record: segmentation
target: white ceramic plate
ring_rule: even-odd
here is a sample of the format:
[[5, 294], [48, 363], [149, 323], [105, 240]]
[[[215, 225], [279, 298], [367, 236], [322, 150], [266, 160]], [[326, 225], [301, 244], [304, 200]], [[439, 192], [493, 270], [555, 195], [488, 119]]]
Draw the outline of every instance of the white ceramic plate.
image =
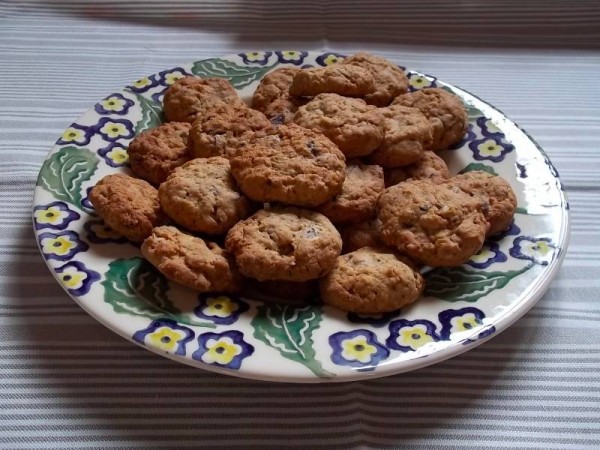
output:
[[33, 220], [40, 249], [52, 273], [67, 293], [97, 320], [124, 337], [159, 354], [204, 369], [247, 378], [294, 382], [325, 382], [346, 381], [391, 375], [429, 365], [466, 351], [507, 328], [535, 304], [547, 288], [564, 258], [568, 235], [568, 206], [556, 171], [540, 147], [497, 109], [467, 92], [429, 76], [407, 70], [412, 90], [436, 85], [460, 96], [469, 109], [470, 127], [465, 139], [455, 148], [442, 153], [453, 173], [485, 169], [507, 178], [517, 193], [519, 206], [513, 226], [501, 236], [486, 243], [482, 251], [462, 267], [434, 270], [426, 274], [426, 296], [414, 305], [397, 312], [378, 316], [348, 314], [320, 304], [267, 303], [242, 296], [220, 295], [200, 295], [167, 281], [142, 259], [138, 249], [111, 231], [96, 217], [87, 197], [90, 188], [106, 174], [128, 171], [126, 146], [136, 134], [161, 122], [161, 99], [166, 88], [183, 75], [227, 78], [245, 99], [249, 100], [260, 79], [271, 70], [285, 65], [312, 66], [332, 64], [343, 58], [339, 54], [296, 51], [256, 52], [209, 59], [176, 67], [142, 79], [98, 102], [62, 134], [42, 167], [35, 190]]

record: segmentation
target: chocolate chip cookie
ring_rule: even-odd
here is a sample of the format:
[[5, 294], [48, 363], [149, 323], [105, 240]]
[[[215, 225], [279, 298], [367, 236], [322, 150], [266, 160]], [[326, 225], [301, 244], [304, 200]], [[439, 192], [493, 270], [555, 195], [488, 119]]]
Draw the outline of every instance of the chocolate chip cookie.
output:
[[292, 83], [294, 77], [301, 69], [294, 67], [283, 67], [270, 72], [262, 79], [253, 96], [252, 103], [252, 107], [262, 112], [275, 124], [283, 124], [291, 122], [295, 113], [299, 107], [306, 103], [307, 100], [301, 97], [292, 97], [289, 93], [289, 89]]
[[385, 313], [399, 309], [416, 301], [420, 296], [424, 288], [424, 281], [421, 275], [399, 259], [394, 253], [388, 250], [365, 247], [356, 251], [338, 257], [332, 271], [320, 281], [320, 289], [321, 297], [324, 303], [345, 311], [367, 314]]
[[215, 243], [184, 233], [174, 227], [168, 226], [162, 226], [153, 229], [152, 233], [143, 243], [141, 250], [145, 258], [169, 279], [200, 292], [238, 292], [241, 288], [242, 278], [238, 272], [232, 257]]
[[401, 183], [384, 190], [377, 203], [378, 217], [381, 222], [381, 240], [416, 260], [433, 267], [442, 266], [455, 266], [460, 265], [481, 249], [489, 225], [483, 213], [485, 203], [479, 197], [469, 195], [456, 186], [446, 183], [436, 184], [423, 180], [415, 180]]
[[89, 199], [98, 214], [108, 226], [131, 241], [139, 243], [151, 234], [153, 228], [167, 223], [168, 219], [161, 209], [157, 189], [145, 181], [122, 174], [113, 174], [104, 177], [93, 187], [89, 195]]
[[295, 123], [305, 128], [315, 129], [320, 131], [337, 145], [347, 158], [366, 156], [381, 146], [383, 139], [382, 124], [385, 118], [376, 107], [368, 105], [361, 99], [343, 97], [337, 94], [327, 94], [318, 95], [305, 105], [299, 108], [293, 119]]
[[436, 151], [442, 150], [447, 148], [453, 144], [460, 142], [468, 128], [468, 115], [462, 102], [459, 97], [441, 88], [426, 88], [417, 91], [401, 95], [394, 100], [393, 104], [417, 108], [427, 117], [433, 128], [433, 141], [429, 149]]
[[130, 167], [135, 174], [155, 185], [159, 185], [165, 180], [172, 170], [188, 161], [190, 157], [188, 145], [188, 139], [190, 124], [182, 122], [169, 122], [152, 129], [147, 130], [135, 137], [129, 145], [128, 150]]
[[343, 241], [343, 246], [342, 253], [348, 253], [364, 247], [382, 247], [384, 245], [380, 238], [381, 223], [377, 217], [369, 220], [358, 223], [347, 224], [340, 227], [339, 231]]
[[419, 161], [423, 155], [424, 149], [430, 146], [432, 141], [432, 128], [426, 117], [417, 108], [410, 108], [399, 105], [393, 105], [388, 107], [379, 109], [384, 118], [383, 125], [384, 136], [382, 145], [370, 155], [370, 161], [386, 168], [393, 168], [408, 165]]
[[319, 132], [302, 128], [294, 124], [277, 126], [271, 135], [254, 141], [231, 159], [231, 171], [241, 189], [250, 199], [261, 202], [279, 202], [298, 206], [315, 207], [331, 199], [340, 192], [345, 176], [345, 158], [336, 145]]
[[272, 126], [268, 119], [260, 112], [249, 108], [244, 105], [219, 104], [205, 114], [198, 115], [191, 128], [189, 142], [193, 155], [198, 158], [206, 158], [215, 156], [232, 157], [247, 140], [250, 134], [258, 131], [269, 130]]
[[384, 181], [383, 170], [378, 165], [365, 165], [357, 163], [349, 163], [346, 167], [346, 176], [340, 193], [331, 200], [319, 206], [316, 210], [330, 219], [333, 223], [337, 224], [359, 222], [372, 218], [378, 197], [384, 188]]
[[321, 277], [330, 271], [341, 251], [342, 241], [338, 232], [328, 219], [317, 212], [290, 207], [284, 208], [262, 209], [249, 218], [236, 224], [228, 233], [225, 243], [227, 250], [232, 253], [242, 274], [260, 281], [269, 280], [305, 281]]
[[428, 180], [436, 184], [444, 182], [450, 178], [451, 176], [445, 161], [435, 153], [431, 151], [424, 151], [422, 158], [418, 161], [410, 165], [385, 171], [385, 181], [386, 187], [391, 186], [410, 179], [419, 180]]
[[361, 67], [366, 69], [374, 76], [374, 90], [363, 97], [367, 103], [382, 107], [390, 104], [394, 98], [408, 91], [408, 79], [403, 70], [396, 65], [384, 58], [363, 52], [360, 52], [345, 59], [342, 63]]
[[164, 183], [160, 187], [158, 193], [163, 210], [174, 222], [191, 231], [212, 234], [219, 234], [224, 233], [236, 223], [250, 214], [253, 208], [251, 202], [242, 194], [238, 190], [230, 171], [230, 165], [228, 159], [221, 157], [195, 159], [174, 170]]
[[334, 93], [345, 96], [352, 97], [362, 97], [374, 91], [375, 87], [375, 79], [369, 70], [353, 65], [346, 65], [336, 64], [321, 68], [313, 68], [300, 70], [294, 77], [289, 90], [290, 95], [295, 96], [315, 96], [322, 93]]

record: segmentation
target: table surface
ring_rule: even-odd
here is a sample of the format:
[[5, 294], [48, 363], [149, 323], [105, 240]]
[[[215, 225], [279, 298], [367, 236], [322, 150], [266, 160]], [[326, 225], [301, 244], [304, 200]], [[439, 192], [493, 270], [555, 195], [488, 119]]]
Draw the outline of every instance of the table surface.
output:
[[[598, 177], [600, 166], [600, 7], [595, 1], [484, 1], [454, 2], [332, 1], [277, 2], [269, 0], [185, 1], [0, 1], [0, 428], [0, 448], [256, 447], [345, 448], [600, 448], [600, 184]], [[561, 175], [570, 200], [572, 223], [571, 243], [562, 269], [539, 304], [508, 330], [479, 347], [446, 362], [410, 373], [376, 380], [332, 385], [282, 385], [226, 377], [181, 365], [134, 346], [94, 321], [62, 291], [50, 274], [35, 244], [30, 219], [33, 188], [40, 166], [56, 138], [80, 114], [99, 99], [138, 78], [184, 62], [241, 51], [275, 48], [375, 52], [416, 70], [436, 75], [489, 101], [526, 129], [547, 151]]]

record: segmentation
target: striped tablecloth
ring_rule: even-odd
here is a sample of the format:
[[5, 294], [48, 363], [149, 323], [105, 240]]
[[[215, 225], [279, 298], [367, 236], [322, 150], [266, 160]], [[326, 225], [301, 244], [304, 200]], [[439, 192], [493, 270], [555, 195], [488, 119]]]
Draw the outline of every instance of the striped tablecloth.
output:
[[[0, 428], [0, 448], [127, 448], [131, 447], [282, 448], [515, 448], [600, 449], [600, 146], [600, 7], [596, 1], [494, 1], [320, 1], [287, 2], [266, 0], [188, 1], [0, 1]], [[572, 241], [562, 270], [540, 303], [506, 332], [462, 356], [416, 372], [371, 381], [331, 385], [280, 385], [225, 377], [176, 364], [126, 342], [90, 318], [57, 285], [38, 252], [29, 220], [34, 182], [44, 157], [62, 130], [98, 99], [140, 77], [184, 62], [233, 52], [281, 48], [346, 51], [369, 50], [464, 88], [491, 102], [519, 123], [546, 149], [562, 176], [572, 207]]]

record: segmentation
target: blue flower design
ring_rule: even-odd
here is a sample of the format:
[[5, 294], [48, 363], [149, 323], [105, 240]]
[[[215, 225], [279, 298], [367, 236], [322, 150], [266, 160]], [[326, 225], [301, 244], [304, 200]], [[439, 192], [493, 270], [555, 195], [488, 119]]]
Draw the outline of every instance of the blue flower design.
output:
[[114, 142], [120, 139], [130, 139], [134, 137], [134, 127], [131, 121], [124, 119], [114, 119], [105, 117], [100, 119], [98, 123], [93, 128], [96, 132], [100, 134], [105, 141]]
[[103, 115], [108, 115], [112, 114], [123, 115], [127, 114], [129, 110], [134, 104], [132, 100], [125, 98], [121, 93], [115, 93], [108, 96], [104, 99], [95, 105], [94, 109], [98, 114]]
[[495, 138], [500, 139], [504, 138], [504, 134], [502, 132], [492, 121], [492, 120], [484, 116], [477, 118], [476, 123], [480, 128], [483, 136], [490, 138]]
[[177, 81], [181, 79], [190, 76], [194, 75], [180, 67], [176, 67], [169, 70], [162, 71], [158, 73], [158, 79], [159, 83], [167, 87], [173, 84]]
[[484, 269], [490, 266], [495, 263], [507, 262], [507, 257], [500, 249], [498, 244], [494, 242], [486, 242], [483, 246], [481, 250], [476, 254], [471, 257], [467, 264], [475, 268], [480, 269]]
[[128, 240], [118, 233], [113, 230], [100, 219], [93, 219], [85, 222], [84, 225], [84, 229], [86, 232], [86, 237], [87, 241], [97, 244], [112, 243], [116, 243], [120, 244], [129, 242]]
[[494, 162], [499, 162], [503, 160], [507, 154], [514, 150], [514, 146], [512, 144], [504, 143], [500, 138], [484, 138], [480, 139], [477, 139], [469, 143], [469, 147], [473, 153], [474, 159], [481, 161], [482, 160], [490, 160]]
[[166, 88], [158, 92], [157, 92], [151, 95], [151, 97], [154, 102], [161, 103], [163, 102], [164, 95], [167, 88]]
[[476, 136], [473, 130], [473, 124], [470, 123], [465, 134], [461, 140], [461, 141], [455, 144], [451, 145], [448, 149], [451, 150], [455, 150], [459, 149], [463, 147], [476, 138]]
[[247, 311], [249, 307], [248, 304], [229, 294], [201, 294], [199, 298], [200, 302], [199, 306], [194, 309], [194, 312], [199, 318], [208, 320], [220, 325], [229, 325], [235, 322], [243, 312]]
[[39, 234], [39, 241], [40, 247], [45, 258], [62, 261], [68, 261], [76, 254], [83, 251], [87, 251], [89, 247], [86, 243], [80, 240], [78, 234], [72, 231], [64, 231], [56, 233], [47, 232]]
[[519, 236], [513, 241], [513, 245], [510, 249], [509, 252], [512, 257], [519, 259], [532, 261], [533, 263], [543, 265], [548, 265], [555, 255], [557, 248], [549, 238], [540, 238], [528, 236]]
[[80, 214], [70, 209], [66, 203], [61, 201], [57, 201], [44, 205], [38, 205], [34, 207], [34, 224], [36, 230], [45, 229], [62, 230], [66, 229], [71, 222], [80, 218]]
[[315, 66], [311, 64], [305, 64], [301, 66], [301, 70], [302, 69], [314, 68]]
[[301, 65], [306, 57], [308, 56], [308, 52], [304, 51], [299, 51], [286, 50], [282, 51], [277, 51], [275, 52], [280, 63], [291, 63], [295, 65]]
[[242, 332], [235, 330], [219, 333], [204, 333], [198, 337], [199, 348], [192, 354], [192, 358], [202, 362], [224, 368], [238, 370], [241, 366], [243, 360], [254, 353], [254, 347], [250, 344], [244, 341]]
[[61, 136], [57, 141], [57, 145], [63, 145], [72, 144], [76, 145], [81, 146], [89, 144], [90, 140], [94, 133], [94, 130], [90, 127], [82, 125], [75, 123], [73, 123], [65, 130]]
[[368, 314], [348, 313], [348, 320], [353, 323], [366, 324], [370, 325], [377, 328], [385, 326], [390, 322], [390, 320], [396, 317], [400, 314], [400, 309], [395, 311], [378, 314]]
[[81, 203], [82, 208], [89, 211], [89, 210], [93, 211], [94, 210], [94, 206], [92, 204], [89, 199], [90, 193], [93, 188], [93, 186], [89, 186], [91, 187], [86, 188], [86, 195], [82, 198]]
[[171, 319], [158, 319], [153, 321], [147, 328], [138, 331], [134, 333], [133, 338], [138, 343], [170, 354], [181, 355], [186, 355], [186, 345], [194, 338], [195, 334], [193, 330], [187, 327], [179, 325], [177, 322]]
[[436, 80], [436, 78], [428, 75], [427, 76], [419, 73], [413, 72], [408, 72], [407, 76], [409, 83], [409, 91], [413, 92], [425, 88], [429, 88], [438, 87]]
[[470, 332], [473, 330], [480, 330], [479, 334], [474, 338], [470, 335], [467, 341], [471, 341], [483, 338], [490, 335], [495, 332], [495, 327], [484, 324], [485, 314], [479, 309], [472, 307], [466, 307], [458, 310], [449, 309], [439, 313], [438, 317], [442, 327], [440, 334], [442, 340], [449, 340], [453, 333]]
[[127, 165], [129, 160], [128, 152], [127, 151], [127, 147], [119, 143], [111, 142], [108, 146], [98, 150], [99, 154], [109, 166], [114, 167], [122, 167]]
[[63, 286], [67, 289], [70, 294], [74, 296], [80, 296], [89, 292], [93, 283], [100, 279], [100, 274], [97, 272], [86, 268], [84, 264], [76, 261], [72, 261], [67, 263], [59, 268], [55, 270], [59, 280]]
[[316, 63], [322, 66], [326, 66], [338, 63], [342, 61], [346, 57], [343, 55], [338, 53], [330, 52], [326, 52], [316, 58]]
[[266, 65], [270, 57], [273, 53], [269, 51], [265, 52], [255, 52], [239, 53], [238, 56], [240, 56], [245, 64], [251, 64]]
[[390, 322], [389, 326], [390, 334], [386, 341], [386, 347], [404, 352], [414, 351], [423, 346], [429, 343], [439, 341], [439, 337], [436, 332], [436, 326], [431, 322], [427, 320], [412, 320], [401, 319]]
[[126, 89], [136, 93], [141, 93], [145, 92], [154, 87], [158, 85], [158, 81], [155, 75], [152, 75], [148, 77], [143, 77], [133, 82], [132, 85], [128, 86]]
[[358, 329], [348, 332], [337, 332], [329, 337], [329, 343], [332, 349], [331, 359], [334, 364], [360, 368], [361, 371], [374, 370], [377, 365], [389, 356], [389, 350], [377, 341], [377, 337], [373, 332], [363, 329]]
[[509, 228], [501, 233], [494, 236], [490, 237], [490, 239], [496, 241], [500, 241], [506, 237], [509, 236], [513, 235], [518, 236], [521, 232], [521, 230], [519, 226], [513, 221]]

